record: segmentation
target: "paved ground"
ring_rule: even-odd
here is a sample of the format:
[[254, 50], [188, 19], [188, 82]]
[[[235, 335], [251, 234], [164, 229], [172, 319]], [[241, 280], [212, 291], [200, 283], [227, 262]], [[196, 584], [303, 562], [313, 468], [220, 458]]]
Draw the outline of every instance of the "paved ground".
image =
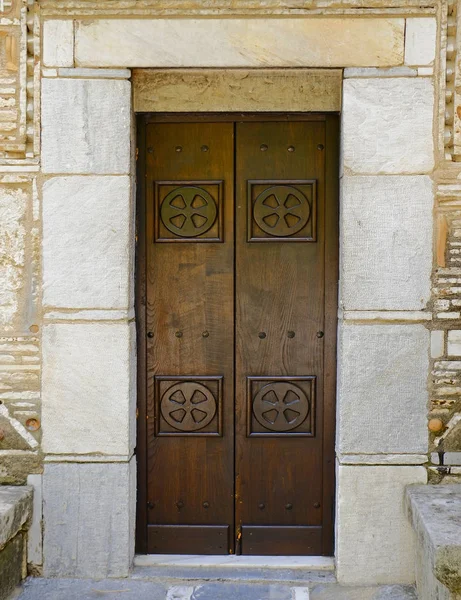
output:
[[13, 596], [14, 600], [418, 600], [413, 587], [396, 585], [392, 586], [357, 588], [343, 587], [333, 583], [321, 583], [315, 582], [304, 584], [288, 585], [284, 583], [274, 583], [220, 582], [216, 581], [208, 582], [151, 581], [132, 578], [120, 580], [115, 579], [99, 581], [85, 580], [28, 578], [22, 588]]

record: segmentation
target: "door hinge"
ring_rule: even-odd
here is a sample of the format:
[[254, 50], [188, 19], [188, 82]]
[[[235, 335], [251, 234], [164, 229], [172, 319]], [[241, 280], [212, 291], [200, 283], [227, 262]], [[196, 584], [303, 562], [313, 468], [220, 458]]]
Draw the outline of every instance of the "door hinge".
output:
[[135, 154], [135, 159], [137, 162], [139, 155], [139, 149], [137, 146]]
[[136, 408], [136, 419], [138, 419], [139, 415], [139, 410], [140, 409]]

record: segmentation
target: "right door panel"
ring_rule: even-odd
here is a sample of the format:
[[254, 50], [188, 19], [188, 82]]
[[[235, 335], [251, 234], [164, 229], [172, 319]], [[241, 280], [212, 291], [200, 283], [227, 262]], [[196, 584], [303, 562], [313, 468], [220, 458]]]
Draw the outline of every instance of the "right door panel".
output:
[[324, 554], [322, 523], [332, 517], [324, 514], [323, 465], [325, 284], [325, 121], [299, 122], [243, 122], [236, 125], [236, 355], [235, 371], [236, 391], [236, 516], [237, 536], [242, 554]]

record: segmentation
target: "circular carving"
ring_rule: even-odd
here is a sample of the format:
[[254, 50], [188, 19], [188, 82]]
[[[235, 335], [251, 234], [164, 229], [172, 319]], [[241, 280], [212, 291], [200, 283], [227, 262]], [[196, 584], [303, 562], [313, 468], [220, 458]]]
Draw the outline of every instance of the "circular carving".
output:
[[216, 413], [216, 401], [210, 390], [203, 385], [195, 382], [180, 382], [169, 388], [163, 395], [161, 401], [161, 413], [166, 422], [174, 428], [181, 431], [188, 432], [197, 431], [207, 426], [212, 420]]
[[262, 387], [256, 395], [253, 401], [253, 412], [256, 419], [263, 427], [272, 431], [281, 432], [290, 431], [300, 426], [306, 418], [310, 409], [310, 403], [304, 391], [294, 384], [286, 382], [272, 382]]
[[254, 205], [254, 218], [257, 224], [264, 232], [277, 237], [289, 237], [299, 232], [308, 222], [310, 217], [311, 211], [309, 202], [304, 194], [298, 189], [294, 187], [285, 185], [277, 185], [268, 188], [258, 195]]
[[191, 186], [184, 186], [171, 191], [165, 198], [162, 203], [160, 211], [161, 220], [167, 229], [172, 233], [181, 237], [196, 237], [208, 231], [213, 225], [217, 216], [217, 207], [215, 202], [211, 195], [205, 190], [199, 187]]

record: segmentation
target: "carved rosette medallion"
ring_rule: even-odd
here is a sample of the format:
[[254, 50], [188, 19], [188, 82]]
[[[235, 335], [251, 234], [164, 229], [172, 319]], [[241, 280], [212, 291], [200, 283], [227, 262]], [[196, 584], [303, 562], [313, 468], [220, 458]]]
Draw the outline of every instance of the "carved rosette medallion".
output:
[[173, 427], [178, 430], [186, 432], [190, 432], [200, 430], [210, 423], [216, 412], [216, 401], [209, 389], [203, 385], [196, 382], [180, 382], [168, 389], [163, 395], [161, 402], [161, 410], [163, 418]]
[[156, 209], [155, 242], [205, 242], [222, 241], [222, 181], [207, 181], [202, 182], [155, 182], [155, 205]]
[[284, 181], [250, 180], [248, 184], [248, 234], [247, 238], [249, 242], [281, 242], [285, 241], [294, 242], [303, 241], [316, 242], [316, 180]]
[[314, 435], [315, 381], [314, 375], [306, 377], [276, 377], [272, 378], [258, 377], [248, 377], [248, 425], [247, 432], [249, 436], [276, 435], [299, 435], [310, 436]]
[[155, 380], [156, 412], [155, 410], [156, 435], [163, 436], [193, 435], [206, 436], [212, 436], [221, 435], [222, 376], [193, 376], [189, 377], [181, 376], [174, 377], [164, 376], [157, 376]]
[[210, 193], [203, 189], [195, 186], [184, 186], [170, 192], [165, 198], [162, 203], [161, 210], [161, 218], [166, 228], [174, 234], [183, 237], [196, 237], [204, 233], [210, 229], [214, 223], [217, 215], [217, 207], [215, 202]]
[[310, 217], [311, 210], [307, 199], [301, 191], [292, 186], [280, 186], [267, 187], [256, 199], [254, 206], [254, 218], [260, 229], [272, 236], [281, 237], [288, 237], [302, 230], [308, 221]]

